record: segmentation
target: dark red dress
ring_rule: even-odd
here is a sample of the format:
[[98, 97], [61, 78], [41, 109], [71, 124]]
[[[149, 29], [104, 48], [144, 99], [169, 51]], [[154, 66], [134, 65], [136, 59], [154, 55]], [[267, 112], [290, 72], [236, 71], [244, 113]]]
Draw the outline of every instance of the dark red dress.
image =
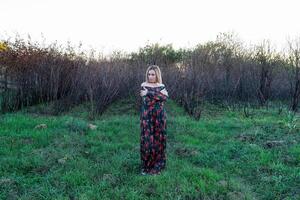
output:
[[157, 173], [164, 169], [166, 164], [166, 140], [167, 136], [166, 127], [166, 119], [167, 115], [164, 107], [164, 103], [168, 97], [160, 92], [165, 86], [152, 87], [144, 86], [140, 89], [147, 88], [148, 94], [142, 97], [143, 100], [141, 108], [140, 120], [141, 132], [140, 140], [141, 166], [142, 171], [148, 173]]

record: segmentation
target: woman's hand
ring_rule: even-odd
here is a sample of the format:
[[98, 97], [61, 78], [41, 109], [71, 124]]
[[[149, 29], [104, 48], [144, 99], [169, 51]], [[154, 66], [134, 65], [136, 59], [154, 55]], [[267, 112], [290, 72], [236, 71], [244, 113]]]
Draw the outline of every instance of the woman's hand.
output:
[[161, 93], [167, 96], [168, 96], [168, 93], [166, 89], [165, 88], [159, 92], [161, 92]]
[[141, 98], [142, 97], [146, 95], [148, 91], [144, 86], [144, 90], [141, 90], [140, 93]]

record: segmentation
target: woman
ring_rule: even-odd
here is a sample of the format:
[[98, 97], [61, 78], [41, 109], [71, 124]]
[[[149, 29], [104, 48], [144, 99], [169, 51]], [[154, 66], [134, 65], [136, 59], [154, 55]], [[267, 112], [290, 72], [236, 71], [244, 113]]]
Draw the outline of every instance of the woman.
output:
[[155, 65], [152, 65], [147, 68], [146, 73], [146, 82], [141, 83], [141, 89], [140, 94], [143, 100], [140, 117], [141, 135], [140, 139], [141, 167], [142, 175], [151, 174], [159, 174], [161, 170], [165, 168], [166, 162], [166, 112], [164, 107], [164, 103], [168, 97], [168, 93], [165, 86], [162, 82], [161, 72], [159, 66]]

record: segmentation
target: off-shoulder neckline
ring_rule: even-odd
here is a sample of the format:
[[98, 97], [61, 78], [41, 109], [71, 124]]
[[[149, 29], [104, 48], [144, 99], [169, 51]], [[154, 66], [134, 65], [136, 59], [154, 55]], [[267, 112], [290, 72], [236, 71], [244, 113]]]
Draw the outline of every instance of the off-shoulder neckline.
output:
[[157, 86], [153, 87], [149, 86], [141, 86], [144, 87], [148, 87], [153, 88], [160, 87], [164, 87], [162, 84], [161, 86]]
[[151, 87], [153, 86], [144, 86], [146, 85], [140, 87], [144, 87], [154, 88], [161, 87], [165, 87], [164, 83], [163, 85], [157, 86]]

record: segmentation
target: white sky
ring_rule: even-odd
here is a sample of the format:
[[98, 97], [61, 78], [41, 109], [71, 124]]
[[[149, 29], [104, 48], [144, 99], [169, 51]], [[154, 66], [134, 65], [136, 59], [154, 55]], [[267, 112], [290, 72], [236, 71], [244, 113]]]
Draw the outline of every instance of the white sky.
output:
[[282, 48], [288, 37], [300, 36], [300, 2], [293, 0], [180, 0], [80, 0], [0, 0], [0, 38], [14, 37], [17, 32], [25, 37], [29, 34], [36, 40], [41, 40], [41, 32], [49, 43], [57, 40], [59, 44], [65, 44], [69, 39], [75, 46], [81, 41], [85, 48], [94, 48], [105, 54], [115, 49], [129, 52], [135, 51], [149, 43], [157, 42], [164, 44], [172, 43], [174, 48], [184, 47], [191, 47], [210, 40], [215, 40], [218, 33], [223, 32], [234, 31], [245, 43], [256, 43], [269, 38], [278, 48]]

